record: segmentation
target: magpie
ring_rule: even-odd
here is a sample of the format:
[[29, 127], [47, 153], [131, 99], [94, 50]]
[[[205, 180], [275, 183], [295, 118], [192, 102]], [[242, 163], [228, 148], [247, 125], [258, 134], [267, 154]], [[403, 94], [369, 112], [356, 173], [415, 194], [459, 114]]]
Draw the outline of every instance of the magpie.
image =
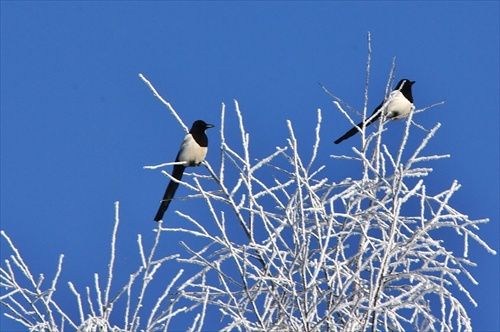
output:
[[407, 79], [401, 79], [396, 87], [382, 103], [373, 111], [372, 115], [348, 131], [333, 143], [338, 144], [354, 135], [360, 131], [365, 127], [373, 123], [379, 118], [383, 112], [388, 119], [396, 120], [407, 117], [414, 108], [412, 92], [411, 88], [415, 81], [411, 81]]
[[[172, 176], [180, 182], [184, 171], [186, 167], [198, 166], [206, 157], [208, 146], [208, 138], [204, 131], [215, 126], [211, 124], [208, 124], [201, 120], [197, 120], [193, 124], [188, 134], [184, 138], [176, 158], [175, 162], [184, 162], [184, 164], [175, 164], [173, 168]], [[170, 180], [154, 220], [158, 221], [162, 220], [164, 214], [174, 196], [175, 192], [180, 183], [173, 180]]]

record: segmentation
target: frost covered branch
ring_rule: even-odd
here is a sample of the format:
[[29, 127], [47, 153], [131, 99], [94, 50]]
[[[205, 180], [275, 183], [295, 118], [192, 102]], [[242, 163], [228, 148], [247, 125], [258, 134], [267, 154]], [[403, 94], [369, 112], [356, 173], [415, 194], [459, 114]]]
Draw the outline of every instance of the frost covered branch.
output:
[[[63, 255], [61, 255], [54, 279], [45, 287], [43, 274], [36, 279], [9, 237], [2, 232], [13, 253], [0, 270], [2, 295], [0, 299], [10, 317], [31, 330], [63, 330], [166, 331], [170, 328], [202, 331], [207, 328], [209, 314], [219, 313], [219, 321], [208, 328], [220, 330], [279, 331], [367, 330], [472, 331], [471, 322], [464, 299], [477, 306], [463, 282], [477, 283], [468, 269], [476, 264], [468, 258], [469, 241], [474, 240], [489, 253], [496, 254], [475, 232], [488, 219], [473, 219], [451, 206], [450, 200], [461, 186], [455, 180], [446, 191], [436, 192], [426, 180], [432, 169], [427, 163], [450, 157], [446, 155], [426, 155], [426, 148], [441, 124], [427, 129], [415, 122], [414, 115], [430, 110], [439, 103], [414, 111], [405, 122], [405, 129], [398, 148], [384, 145], [384, 121], [371, 133], [362, 129], [361, 148], [354, 147], [350, 155], [331, 155], [336, 167], [347, 165], [354, 170], [349, 178], [337, 180], [335, 170], [320, 163], [322, 111], [318, 109], [313, 144], [307, 155], [299, 154], [300, 141], [292, 122], [287, 120], [288, 138], [269, 155], [256, 158], [239, 104], [234, 101], [235, 127], [222, 104], [218, 165], [212, 165], [207, 161], [179, 183], [190, 193], [182, 198], [197, 208], [176, 213], [183, 222], [178, 224], [157, 224], [154, 242], [149, 250], [143, 244], [142, 235], [138, 236], [138, 265], [123, 286], [115, 284], [117, 256], [116, 244], [119, 227], [119, 206], [117, 202], [107, 277], [103, 283], [99, 274], [95, 274], [93, 286], [80, 293], [78, 284], [68, 283], [78, 308], [78, 318], [66, 314], [68, 304], [60, 305], [53, 297], [62, 271]], [[160, 242], [175, 235], [183, 235], [175, 255], [162, 256], [157, 249]], [[332, 98], [333, 105], [354, 125], [353, 108], [321, 86]], [[181, 117], [144, 76], [140, 77], [187, 131]], [[444, 233], [463, 243], [462, 255], [452, 252], [442, 240]], [[361, 114], [366, 118], [370, 61], [368, 57], [364, 110]], [[424, 137], [412, 151], [415, 133], [424, 133]], [[387, 86], [388, 92], [394, 79], [395, 63], [393, 63]], [[148, 292], [155, 281], [161, 281], [161, 291]], [[175, 269], [175, 275], [165, 279], [166, 269]], [[236, 144], [234, 132], [227, 132], [227, 127], [238, 128]], [[145, 167], [153, 170], [173, 163]], [[201, 209], [206, 212], [200, 218], [196, 212]], [[218, 150], [211, 146], [212, 154]]]

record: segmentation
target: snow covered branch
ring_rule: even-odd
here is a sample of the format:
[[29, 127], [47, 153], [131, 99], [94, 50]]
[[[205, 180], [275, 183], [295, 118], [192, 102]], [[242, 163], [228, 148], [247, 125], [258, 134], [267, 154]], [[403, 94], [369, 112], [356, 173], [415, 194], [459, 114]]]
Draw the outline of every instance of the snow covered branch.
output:
[[[67, 315], [68, 303], [60, 304], [52, 297], [57, 288], [64, 256], [60, 256], [55, 278], [46, 286], [43, 274], [36, 278], [7, 234], [1, 233], [13, 252], [0, 269], [2, 295], [0, 299], [7, 316], [31, 330], [134, 331], [166, 331], [170, 328], [200, 331], [204, 329], [267, 331], [298, 330], [302, 331], [345, 330], [430, 331], [473, 330], [464, 299], [476, 305], [463, 281], [477, 282], [468, 269], [476, 265], [468, 257], [469, 240], [474, 240], [489, 253], [496, 254], [475, 232], [488, 219], [473, 219], [450, 205], [450, 199], [461, 186], [455, 180], [448, 189], [438, 193], [425, 181], [433, 169], [424, 163], [450, 157], [446, 155], [425, 155], [425, 148], [441, 125], [428, 129], [414, 122], [413, 115], [433, 107], [429, 107], [410, 113], [398, 148], [392, 148], [384, 144], [384, 122], [372, 133], [363, 131], [361, 149], [353, 148], [351, 155], [331, 155], [333, 162], [357, 165], [350, 177], [336, 182], [334, 172], [319, 162], [321, 137], [322, 111], [318, 110], [313, 145], [307, 156], [299, 154], [301, 138], [297, 136], [292, 122], [287, 120], [288, 138], [269, 155], [256, 159], [240, 106], [235, 100], [234, 109], [238, 130], [238, 143], [233, 142], [234, 132], [228, 133], [226, 104], [221, 107], [219, 163], [213, 166], [207, 161], [179, 183], [192, 193], [185, 197], [193, 207], [206, 211], [201, 220], [195, 210], [177, 212], [183, 223], [165, 225], [158, 222], [153, 245], [149, 249], [144, 246], [142, 236], [138, 235], [138, 265], [124, 285], [115, 284], [117, 257], [116, 243], [120, 220], [118, 202], [111, 240], [110, 258], [106, 279], [95, 273], [93, 286], [86, 287], [84, 295], [78, 292], [78, 285], [68, 284], [78, 308], [78, 317]], [[163, 256], [157, 250], [160, 243], [175, 234], [183, 234], [175, 255]], [[333, 105], [354, 124], [351, 106], [323, 88], [332, 98]], [[452, 252], [442, 240], [443, 233], [463, 243], [462, 255]], [[142, 74], [143, 80], [186, 129], [182, 119]], [[414, 139], [414, 131], [425, 132], [425, 136], [412, 152], [409, 143]], [[207, 316], [215, 312], [221, 315], [217, 326], [207, 326]], [[161, 292], [148, 292], [154, 279], [164, 281]], [[169, 279], [164, 278], [168, 269], [178, 271]], [[387, 84], [393, 81], [394, 65]], [[172, 163], [147, 168], [155, 169]], [[192, 319], [182, 319], [189, 314]]]

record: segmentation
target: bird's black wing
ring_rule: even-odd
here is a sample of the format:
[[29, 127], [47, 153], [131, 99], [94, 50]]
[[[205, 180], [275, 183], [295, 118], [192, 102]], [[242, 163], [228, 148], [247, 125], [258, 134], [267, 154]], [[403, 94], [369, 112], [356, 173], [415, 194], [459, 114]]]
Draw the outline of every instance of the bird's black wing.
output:
[[[172, 180], [171, 179], [167, 187], [159, 208], [154, 220], [158, 221], [162, 220], [163, 216], [167, 209], [179, 185], [179, 183]], [[182, 177], [185, 167], [184, 165], [176, 164], [174, 166], [172, 176], [176, 179], [180, 181]]]

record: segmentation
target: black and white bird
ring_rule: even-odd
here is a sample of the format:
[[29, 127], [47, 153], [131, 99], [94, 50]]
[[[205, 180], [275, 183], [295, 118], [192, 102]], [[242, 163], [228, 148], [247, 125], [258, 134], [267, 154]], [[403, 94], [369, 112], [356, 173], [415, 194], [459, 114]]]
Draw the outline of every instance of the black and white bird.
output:
[[338, 144], [354, 135], [377, 120], [384, 113], [385, 117], [392, 120], [396, 120], [404, 118], [408, 116], [414, 108], [412, 92], [411, 88], [415, 81], [411, 81], [407, 79], [401, 79], [396, 87], [382, 103], [373, 111], [372, 115], [348, 131], [333, 143]]
[[[185, 137], [182, 143], [176, 158], [176, 162], [184, 162], [184, 164], [175, 164], [173, 170], [172, 176], [179, 181], [180, 181], [186, 167], [197, 166], [204, 160], [208, 149], [208, 138], [205, 132], [206, 129], [214, 127], [212, 124], [208, 124], [201, 120], [197, 120], [193, 124], [189, 132]], [[173, 180], [170, 180], [157, 213], [154, 219], [156, 221], [161, 221], [179, 185], [179, 183]]]

